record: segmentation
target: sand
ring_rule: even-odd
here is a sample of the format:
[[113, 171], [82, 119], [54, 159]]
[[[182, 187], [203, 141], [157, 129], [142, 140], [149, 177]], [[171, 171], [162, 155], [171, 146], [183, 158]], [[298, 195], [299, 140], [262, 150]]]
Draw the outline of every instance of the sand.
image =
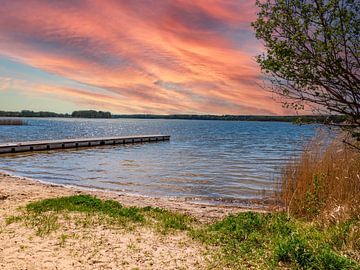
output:
[[102, 191], [85, 190], [73, 187], [66, 187], [42, 183], [32, 179], [17, 177], [0, 173], [0, 269], [148, 269], [206, 269], [209, 258], [208, 253], [205, 247], [193, 240], [184, 232], [177, 232], [164, 235], [148, 227], [139, 227], [131, 231], [98, 224], [84, 228], [75, 225], [71, 222], [65, 222], [61, 228], [45, 236], [37, 236], [33, 228], [27, 227], [21, 222], [6, 225], [5, 221], [6, 217], [21, 214], [19, 207], [33, 201], [46, 198], [76, 194], [89, 194], [104, 198], [117, 200], [125, 206], [155, 206], [178, 212], [190, 214], [203, 222], [211, 222], [228, 214], [247, 210], [234, 207], [207, 205], [202, 205], [179, 199], [157, 198], [151, 198], [139, 196], [133, 196]]

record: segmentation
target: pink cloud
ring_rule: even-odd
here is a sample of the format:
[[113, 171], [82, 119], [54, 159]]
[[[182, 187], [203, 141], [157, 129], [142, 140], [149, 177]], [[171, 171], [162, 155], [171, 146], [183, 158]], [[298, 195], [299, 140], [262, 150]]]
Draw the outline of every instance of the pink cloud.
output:
[[[271, 100], [271, 96], [260, 88], [258, 84], [260, 72], [249, 50], [260, 50], [260, 46], [253, 36], [249, 24], [254, 18], [256, 12], [253, 1], [192, 1], [188, 0], [168, 1], [57, 1], [9, 1], [0, 8], [0, 54], [37, 68], [89, 86], [89, 90], [68, 88], [60, 85], [41, 86], [39, 90], [27, 89], [46, 95], [57, 93], [58, 98], [70, 100], [78, 104], [87, 104], [100, 108], [104, 107], [120, 113], [190, 113], [243, 114], [280, 114], [284, 112], [280, 106]], [[104, 89], [105, 96], [93, 92], [90, 86]]]

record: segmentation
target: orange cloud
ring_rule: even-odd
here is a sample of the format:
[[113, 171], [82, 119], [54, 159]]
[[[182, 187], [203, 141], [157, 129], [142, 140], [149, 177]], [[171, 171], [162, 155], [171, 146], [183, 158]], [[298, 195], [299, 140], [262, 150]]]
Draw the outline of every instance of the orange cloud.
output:
[[[0, 10], [0, 55], [78, 83], [83, 84], [81, 89], [65, 86], [60, 83], [37, 86], [37, 89], [26, 89], [34, 94], [51, 95], [80, 104], [113, 111], [119, 113], [204, 113], [227, 114], [279, 114], [284, 113], [281, 107], [272, 100], [270, 95], [259, 87], [260, 72], [254, 60], [254, 54], [260, 51], [260, 45], [255, 39], [248, 23], [257, 15], [253, 1], [192, 1], [188, 0], [168, 1], [37, 1], [33, 0], [15, 1], [5, 0]], [[94, 87], [103, 91], [102, 95], [93, 90]]]

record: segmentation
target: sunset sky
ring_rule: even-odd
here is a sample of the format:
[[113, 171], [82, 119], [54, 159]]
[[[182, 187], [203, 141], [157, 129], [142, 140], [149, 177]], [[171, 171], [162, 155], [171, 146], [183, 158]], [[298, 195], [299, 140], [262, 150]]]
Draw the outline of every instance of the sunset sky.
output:
[[282, 114], [286, 113], [279, 103], [275, 102], [269, 93], [261, 89], [261, 74], [254, 57], [262, 51], [262, 45], [256, 39], [249, 23], [256, 18], [255, 0], [91, 0], [45, 1], [26, 0], [22, 1], [2, 0], [0, 7], [0, 110], [18, 110], [25, 109], [61, 112], [70, 112], [77, 109], [89, 109], [106, 110], [116, 113], [143, 113], [166, 114], [185, 113], [208, 114]]

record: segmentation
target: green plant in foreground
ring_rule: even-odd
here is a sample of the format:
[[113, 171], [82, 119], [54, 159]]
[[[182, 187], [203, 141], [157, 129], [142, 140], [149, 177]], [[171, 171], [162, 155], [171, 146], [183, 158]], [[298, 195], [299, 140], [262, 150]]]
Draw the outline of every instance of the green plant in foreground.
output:
[[324, 183], [325, 175], [323, 174], [314, 174], [313, 179], [312, 186], [308, 187], [305, 197], [304, 204], [304, 209], [307, 214], [309, 217], [313, 217], [319, 214], [324, 204], [324, 202], [321, 198], [320, 195], [322, 187]]
[[156, 207], [154, 208], [149, 206], [147, 207], [142, 208], [142, 212], [146, 214], [149, 217], [159, 222], [161, 227], [160, 229], [163, 233], [170, 229], [179, 230], [186, 230], [190, 228], [189, 223], [190, 223], [195, 220], [193, 219], [188, 216], [182, 214], [170, 212], [170, 211]]
[[[98, 223], [90, 223], [87, 219], [100, 216], [97, 222], [108, 222], [108, 219], [115, 221], [119, 220], [123, 223], [130, 222], [136, 225], [150, 226], [163, 233], [179, 230], [188, 232], [189, 236], [206, 246], [213, 256], [213, 263], [209, 268], [245, 269], [249, 268], [262, 269], [287, 268], [298, 269], [360, 269], [359, 264], [351, 258], [359, 258], [360, 237], [359, 224], [359, 219], [354, 218], [345, 222], [327, 227], [318, 227], [314, 224], [290, 218], [282, 213], [261, 213], [247, 212], [229, 216], [212, 224], [200, 224], [194, 219], [185, 215], [158, 208], [148, 207], [141, 208], [135, 207], [123, 207], [120, 203], [110, 200], [103, 200], [87, 195], [72, 196], [42, 200], [28, 204], [25, 209], [25, 215], [19, 217], [15, 216], [7, 218], [7, 224], [23, 221], [28, 225], [36, 228], [37, 234], [43, 236], [60, 228], [58, 220], [61, 214], [67, 221], [71, 212], [79, 212], [84, 214], [79, 217], [82, 225], [91, 226]], [[60, 237], [60, 246], [64, 246], [67, 236], [63, 233]]]
[[76, 219], [77, 224], [83, 227], [87, 227], [100, 222], [107, 222], [111, 224], [124, 225], [131, 223], [138, 223], [142, 224], [155, 225], [160, 232], [165, 233], [174, 230], [185, 230], [189, 228], [188, 224], [194, 220], [185, 215], [168, 211], [163, 209], [150, 207], [138, 208], [140, 207], [123, 207], [119, 202], [112, 200], [102, 200], [93, 196], [87, 195], [76, 195], [66, 197], [52, 198], [30, 203], [25, 207], [26, 214], [23, 216], [17, 216], [7, 217], [7, 223], [9, 224], [14, 222], [23, 221], [28, 225], [37, 228], [37, 235], [43, 235], [55, 230], [58, 228], [57, 220], [58, 214], [62, 214], [64, 219], [69, 219], [68, 213], [75, 212], [85, 214], [81, 217]]
[[75, 212], [92, 213], [99, 213], [104, 214], [110, 217], [123, 217], [135, 222], [139, 222], [144, 221], [144, 216], [140, 212], [140, 208], [132, 207], [127, 208], [122, 206], [119, 202], [112, 200], [102, 200], [92, 196], [88, 195], [77, 195], [73, 196], [47, 199], [40, 201], [31, 203], [26, 206], [26, 211], [31, 212], [38, 214], [50, 211], [58, 212], [65, 211]]
[[[288, 218], [285, 214], [277, 213], [262, 214], [258, 213], [248, 212], [229, 216], [222, 220], [206, 227], [200, 230], [195, 230], [191, 233], [194, 238], [198, 239], [211, 246], [216, 246], [220, 248], [220, 258], [225, 266], [234, 269], [252, 267], [263, 269], [281, 268], [281, 266], [302, 269], [360, 269], [360, 266], [354, 261], [342, 255], [333, 243], [336, 239], [345, 244], [346, 240], [339, 240], [335, 234], [331, 234], [328, 230], [317, 228], [313, 225], [311, 225]], [[355, 222], [352, 226], [357, 226], [359, 222]]]

